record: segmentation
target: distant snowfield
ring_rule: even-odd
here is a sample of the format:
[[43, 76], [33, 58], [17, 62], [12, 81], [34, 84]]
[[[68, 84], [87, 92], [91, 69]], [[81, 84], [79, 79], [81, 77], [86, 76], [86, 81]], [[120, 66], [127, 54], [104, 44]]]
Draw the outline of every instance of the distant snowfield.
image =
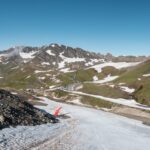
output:
[[149, 77], [150, 75], [150, 74], [144, 74], [143, 77]]
[[45, 65], [50, 65], [50, 63], [48, 62], [43, 62], [40, 64]]
[[80, 62], [85, 62], [85, 58], [81, 58], [75, 57], [72, 58], [66, 57], [63, 55], [65, 53], [63, 52], [59, 54], [59, 57], [61, 57], [63, 61], [62, 61], [58, 64], [59, 68], [59, 69], [64, 68], [66, 63]]
[[141, 63], [139, 62], [135, 62], [131, 63], [125, 62], [106, 62], [101, 64], [95, 65], [89, 68], [94, 68], [96, 71], [100, 73], [101, 71], [102, 73], [102, 68], [109, 66], [113, 67], [117, 69], [120, 69], [130, 67], [135, 66]]
[[48, 124], [37, 126], [31, 127], [19, 126], [16, 128], [10, 128], [4, 129], [0, 131], [0, 149], [5, 150], [11, 149], [12, 150], [20, 150], [24, 149], [37, 150], [41, 149], [44, 150], [89, 150], [143, 150], [149, 150], [150, 144], [150, 127], [144, 125], [139, 121], [134, 120], [123, 117], [110, 113], [83, 107], [76, 106], [55, 102], [41, 96], [40, 100], [48, 105], [46, 106], [35, 106], [50, 113], [52, 113], [56, 107], [61, 106], [62, 108], [62, 113], [69, 113], [70, 116], [72, 116], [71, 118], [66, 120], [62, 120], [61, 123], [56, 124], [52, 125], [53, 124]]
[[90, 66], [95, 64], [93, 63], [104, 62], [106, 61], [103, 59], [90, 59], [90, 61], [86, 63], [85, 62], [85, 66]]
[[120, 86], [121, 90], [122, 90], [128, 93], [132, 93], [136, 90], [135, 89], [124, 86]]
[[98, 77], [97, 76], [93, 76], [93, 81], [97, 81], [98, 79]]
[[11, 68], [12, 70], [17, 69], [20, 67], [18, 66]]
[[46, 73], [51, 71], [53, 70], [35, 70], [34, 72], [35, 74], [40, 73]]
[[71, 72], [75, 72], [75, 70], [70, 70], [70, 68], [65, 68], [58, 70], [65, 73]]
[[50, 50], [45, 51], [50, 55], [55, 56], [55, 54], [51, 52], [53, 51]]
[[28, 53], [22, 52], [19, 53], [22, 58], [25, 59], [31, 59], [35, 57], [34, 55], [38, 52], [37, 51], [33, 51]]
[[43, 80], [46, 78], [44, 77], [38, 77], [38, 79]]

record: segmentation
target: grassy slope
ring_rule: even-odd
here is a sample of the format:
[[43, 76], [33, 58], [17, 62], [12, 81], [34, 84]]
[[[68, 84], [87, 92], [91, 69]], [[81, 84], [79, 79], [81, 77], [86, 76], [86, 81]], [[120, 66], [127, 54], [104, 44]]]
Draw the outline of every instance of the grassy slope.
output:
[[83, 70], [77, 70], [76, 72], [64, 73], [61, 74], [57, 77], [62, 81], [62, 85], [66, 85], [77, 82], [91, 81], [93, 80], [93, 76], [96, 75], [98, 75], [97, 71], [94, 69], [89, 69], [85, 70], [81, 69]]
[[150, 61], [147, 61], [143, 63], [124, 73], [124, 74], [119, 77], [121, 78], [118, 78], [115, 82], [119, 83], [120, 82], [124, 82], [130, 85], [135, 82], [136, 82], [138, 78], [141, 78], [143, 74], [145, 74], [150, 73]]
[[[113, 82], [116, 83], [126, 83], [128, 87], [133, 87], [137, 90], [133, 93], [133, 95], [137, 101], [143, 104], [149, 105], [150, 107], [150, 77], [144, 77], [141, 75], [150, 73], [150, 60], [148, 61], [147, 61], [139, 65], [125, 73]], [[138, 80], [139, 77], [142, 80]]]
[[70, 94], [69, 93], [58, 89], [54, 91], [51, 92], [55, 95], [55, 97], [59, 98], [66, 97]]
[[84, 87], [80, 90], [83, 92], [96, 95], [99, 95], [112, 98], [126, 98], [126, 99], [130, 98], [129, 95], [118, 88], [114, 88], [110, 87], [107, 85], [101, 85], [86, 83], [82, 86]]
[[[115, 105], [116, 104], [114, 104], [110, 102], [105, 101], [97, 98], [95, 98], [88, 96], [79, 96], [81, 97], [80, 99], [81, 103], [82, 103], [89, 106], [97, 108], [97, 107], [100, 108], [110, 108]], [[56, 95], [54, 96], [62, 100], [68, 101], [69, 99], [69, 102], [72, 98], [77, 96], [78, 95], [74, 96], [76, 95], [70, 95], [70, 93], [60, 90], [57, 90], [50, 92], [54, 94], [52, 95]]]
[[[93, 80], [93, 76], [97, 76], [99, 79], [103, 79], [105, 77], [109, 74], [114, 75], [119, 75], [120, 77], [116, 80], [113, 82], [117, 84], [120, 83], [126, 83], [128, 87], [133, 87], [137, 90], [133, 93], [133, 95], [137, 101], [143, 104], [145, 104], [150, 105], [150, 77], [144, 77], [141, 75], [145, 74], [150, 73], [150, 61], [147, 61], [127, 71], [125, 70], [118, 70], [112, 67], [107, 67], [103, 68], [101, 73], [99, 73], [93, 69], [88, 69], [84, 70], [84, 69], [76, 71], [77, 72], [67, 73], [62, 73], [57, 77], [62, 81], [61, 85], [67, 85], [71, 83], [88, 81], [92, 81]], [[1, 76], [5, 77], [0, 79], [0, 86], [3, 87], [8, 87], [17, 89], [34, 88], [39, 88], [42, 86], [44, 87], [55, 84], [48, 77], [44, 80], [40, 81], [37, 76], [44, 76], [45, 73], [37, 74], [34, 73], [34, 69], [35, 71], [37, 67], [27, 64], [23, 66], [19, 66], [20, 68], [18, 69], [10, 69], [17, 66], [14, 62], [14, 64], [10, 64], [4, 65], [0, 64], [0, 76]], [[103, 96], [112, 97], [116, 98], [121, 97], [127, 98], [127, 95], [126, 95], [119, 90], [106, 86], [97, 86], [93, 84], [84, 84], [84, 86], [83, 91], [88, 93], [101, 95]], [[24, 68], [25, 71], [20, 71], [21, 68]], [[26, 77], [30, 75], [31, 77], [27, 79]], [[141, 81], [138, 80], [138, 78], [141, 78]]]
[[[38, 77], [41, 76], [45, 76], [45, 72], [44, 74], [35, 74], [34, 72], [35, 68], [31, 65], [27, 65], [27, 64], [23, 66], [19, 66], [19, 68], [14, 69], [10, 69], [14, 66], [8, 65], [4, 66], [0, 66], [1, 68], [1, 72], [3, 72], [3, 76], [4, 76], [3, 80], [0, 81], [0, 87], [7, 87], [17, 89], [35, 88], [45, 87], [46, 86], [53, 85], [53, 83], [47, 78], [44, 80], [39, 80]], [[26, 77], [31, 76], [28, 78]]]
[[62, 81], [62, 85], [66, 85], [71, 84], [77, 82], [93, 81], [93, 76], [97, 76], [99, 79], [103, 79], [104, 78], [108, 75], [111, 74], [112, 76], [117, 75], [123, 74], [122, 73], [126, 70], [120, 70], [116, 69], [113, 67], [107, 67], [103, 68], [101, 73], [99, 73], [94, 69], [92, 68], [84, 70], [85, 69], [79, 70], [78, 70], [75, 72], [67, 73], [63, 73], [58, 76], [58, 78]]
[[4, 81], [1, 85], [1, 86], [14, 88], [17, 89], [26, 88], [30, 88], [39, 87], [40, 85], [39, 81], [37, 80], [35, 75], [30, 73], [30, 75], [31, 77], [27, 79], [26, 78], [29, 74], [27, 72], [23, 72], [19, 70], [10, 70], [9, 74], [5, 77]]
[[119, 76], [125, 72], [126, 72], [126, 69], [120, 69], [120, 70], [115, 68], [111, 66], [107, 66], [107, 67], [102, 68], [102, 73], [101, 71], [100, 76], [103, 76], [104, 77], [110, 74], [113, 76], [119, 75]]
[[113, 105], [114, 107], [114, 104], [110, 102], [107, 102], [103, 100], [91, 97], [87, 96], [82, 96], [82, 98], [80, 100], [82, 103], [96, 108], [98, 107], [99, 108], [109, 108], [110, 109]]

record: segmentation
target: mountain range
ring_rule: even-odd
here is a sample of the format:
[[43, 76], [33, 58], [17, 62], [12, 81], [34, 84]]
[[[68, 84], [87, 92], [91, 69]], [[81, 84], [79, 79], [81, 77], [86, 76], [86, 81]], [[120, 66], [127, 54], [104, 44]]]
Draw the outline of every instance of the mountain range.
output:
[[[92, 94], [100, 95], [113, 98], [124, 98], [128, 99], [133, 98], [138, 102], [142, 104], [150, 105], [150, 95], [148, 91], [150, 86], [148, 81], [150, 78], [149, 74], [150, 72], [150, 56], [118, 56], [116, 57], [109, 53], [105, 55], [98, 53], [91, 52], [84, 50], [80, 48], [73, 48], [68, 46], [56, 44], [51, 44], [47, 46], [37, 47], [23, 46], [11, 48], [0, 52], [0, 87], [3, 88], [21, 90], [23, 91], [32, 90], [37, 93], [40, 93], [44, 91], [53, 87], [77, 87], [72, 84], [80, 84], [81, 88], [78, 90], [80, 91]], [[65, 94], [57, 90], [52, 94], [56, 96]]]

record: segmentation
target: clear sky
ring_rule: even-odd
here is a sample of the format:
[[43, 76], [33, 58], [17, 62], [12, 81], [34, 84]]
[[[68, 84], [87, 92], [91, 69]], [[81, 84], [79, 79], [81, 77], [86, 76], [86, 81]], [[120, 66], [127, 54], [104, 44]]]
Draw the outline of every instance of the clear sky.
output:
[[150, 55], [150, 0], [0, 0], [0, 50], [6, 49], [13, 46], [20, 45], [41, 46], [46, 44], [55, 43], [64, 44], [75, 47], [80, 47], [87, 50], [103, 53], [110, 52], [116, 55], [121, 54], [144, 55], [142, 54]]

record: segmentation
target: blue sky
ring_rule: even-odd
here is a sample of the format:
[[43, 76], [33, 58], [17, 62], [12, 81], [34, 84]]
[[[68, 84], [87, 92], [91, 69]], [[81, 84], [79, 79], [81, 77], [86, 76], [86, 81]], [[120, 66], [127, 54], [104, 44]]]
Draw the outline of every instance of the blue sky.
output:
[[150, 0], [0, 0], [0, 50], [6, 49], [12, 46], [20, 45], [24, 45], [39, 46], [52, 43], [57, 43], [64, 44], [75, 47], [80, 47], [88, 50], [97, 52], [104, 53], [110, 52], [116, 55], [122, 54], [127, 55], [150, 55]]

